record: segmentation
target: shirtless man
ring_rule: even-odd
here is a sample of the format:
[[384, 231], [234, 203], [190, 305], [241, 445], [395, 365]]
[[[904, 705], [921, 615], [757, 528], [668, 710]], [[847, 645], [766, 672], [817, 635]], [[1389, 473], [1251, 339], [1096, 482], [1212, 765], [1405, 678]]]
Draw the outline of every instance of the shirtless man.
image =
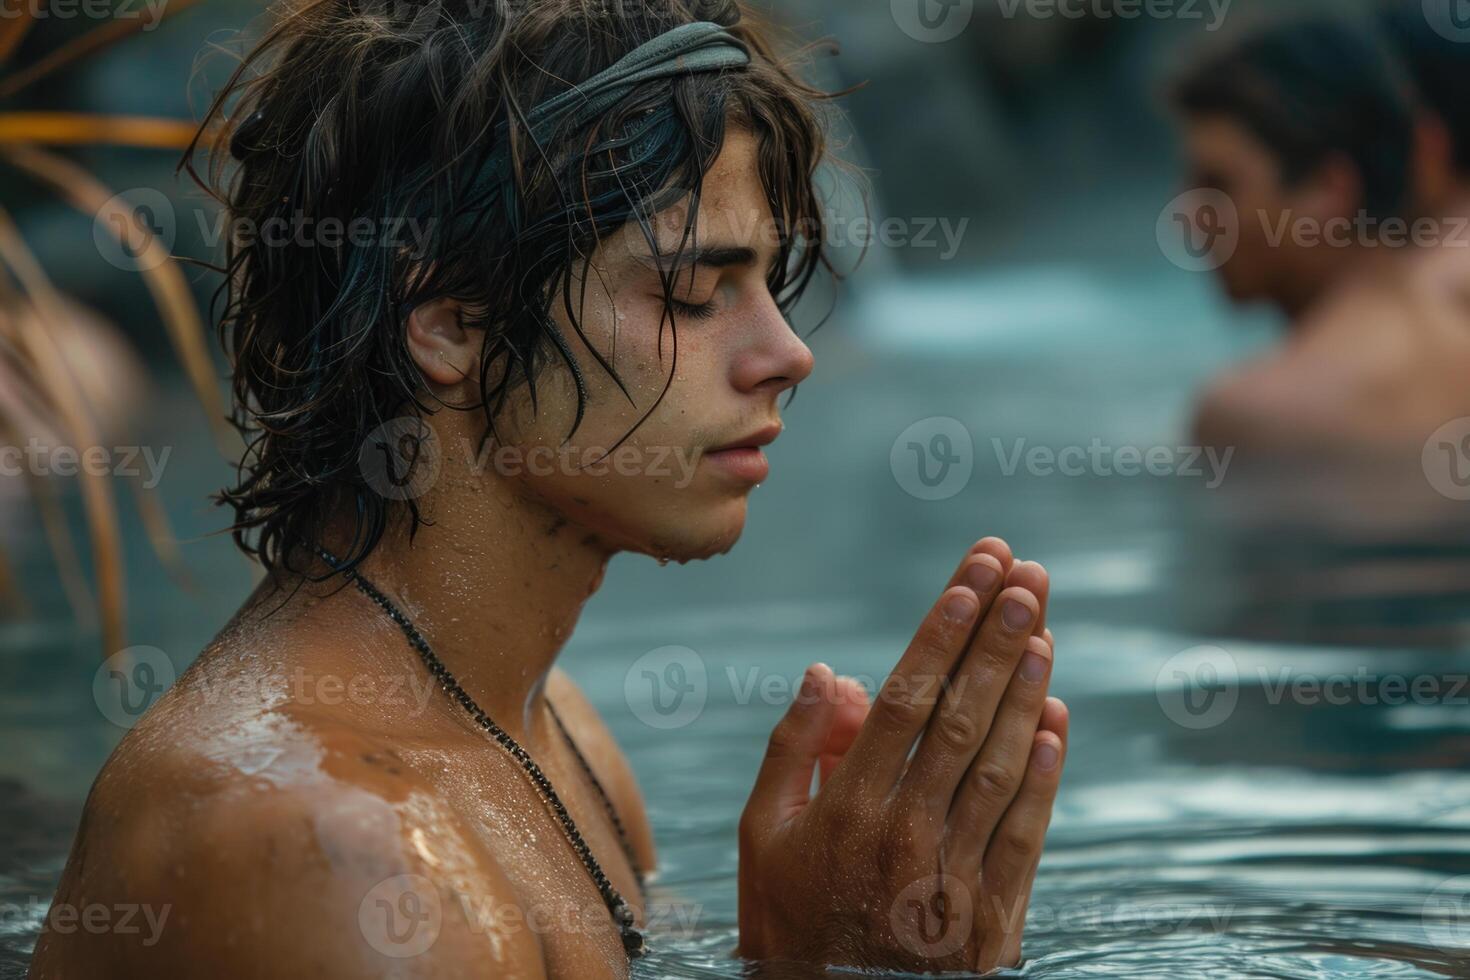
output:
[[1446, 261], [1464, 269], [1470, 230], [1420, 190], [1444, 153], [1401, 65], [1375, 31], [1345, 20], [1325, 19], [1283, 24], [1256, 35], [1192, 69], [1176, 89], [1194, 185], [1226, 193], [1234, 205], [1240, 236], [1218, 270], [1229, 295], [1238, 302], [1266, 301], [1282, 310], [1291, 321], [1284, 344], [1216, 378], [1199, 400], [1195, 422], [1197, 438], [1205, 445], [1236, 446], [1241, 459], [1296, 463], [1396, 459], [1416, 474], [1421, 450], [1431, 433], [1450, 420], [1470, 414], [1470, 307], [1443, 286]]
[[[262, 587], [121, 743], [97, 779], [32, 967], [32, 977], [626, 977], [642, 943], [660, 944], [640, 884], [657, 866], [649, 824], [628, 762], [556, 658], [613, 555], [624, 550], [682, 562], [728, 551], [743, 530], [749, 490], [768, 474], [762, 447], [780, 434], [778, 398], [810, 374], [814, 360], [786, 316], [823, 257], [814, 176], [824, 146], [811, 92], [775, 61], [767, 31], [737, 4], [661, 0], [605, 7], [566, 0], [475, 10], [308, 0], [269, 33], [224, 97], [239, 98], [226, 136], [240, 173], [220, 192], [238, 225], [304, 216], [319, 233], [236, 240], [230, 252], [225, 332], [234, 363], [238, 418], [255, 439], [232, 491], [238, 538], [267, 570]], [[1046, 694], [1052, 664], [1045, 571], [989, 538], [968, 549], [872, 704], [818, 663], [776, 729], [739, 826], [739, 949], [743, 958], [931, 972], [1013, 965], [1066, 747], [1067, 709]], [[68, 909], [126, 903], [168, 913], [157, 935], [57, 927]], [[422, 237], [407, 244], [378, 236], [374, 219], [421, 218]], [[367, 233], [327, 237], [328, 216]]]

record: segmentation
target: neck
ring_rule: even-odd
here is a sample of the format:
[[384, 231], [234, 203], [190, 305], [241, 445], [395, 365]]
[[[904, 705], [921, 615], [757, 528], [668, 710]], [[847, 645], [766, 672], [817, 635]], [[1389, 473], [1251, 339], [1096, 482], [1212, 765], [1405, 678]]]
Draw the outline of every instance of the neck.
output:
[[1281, 305], [1294, 329], [1313, 322], [1318, 311], [1341, 301], [1344, 296], [1357, 294], [1365, 290], [1377, 290], [1401, 277], [1403, 267], [1420, 250], [1408, 246], [1380, 244], [1375, 246], [1355, 246], [1343, 249], [1322, 249], [1317, 254], [1324, 261], [1321, 267], [1312, 270], [1302, 269], [1300, 274], [1294, 277], [1300, 288], [1283, 297]]
[[[469, 481], [450, 479], [446, 471], [436, 490], [419, 501], [428, 521], [410, 540], [406, 510], [361, 566], [361, 573], [403, 612], [463, 688], [501, 727], [523, 742], [541, 728], [546, 681], [586, 602], [600, 585], [611, 551], [585, 531], [501, 481], [477, 479], [472, 492], [453, 494], [454, 488], [469, 489]], [[347, 541], [347, 533], [332, 540]]]

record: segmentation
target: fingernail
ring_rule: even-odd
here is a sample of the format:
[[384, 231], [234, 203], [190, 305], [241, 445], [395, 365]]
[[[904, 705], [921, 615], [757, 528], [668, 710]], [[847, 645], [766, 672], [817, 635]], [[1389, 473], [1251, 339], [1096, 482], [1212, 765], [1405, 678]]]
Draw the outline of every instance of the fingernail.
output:
[[814, 695], [816, 691], [815, 666], [807, 668], [802, 681], [799, 694], [803, 701], [809, 701]]
[[1059, 754], [1056, 747], [1049, 742], [1043, 742], [1033, 751], [1032, 760], [1034, 766], [1041, 771], [1051, 771], [1055, 769], [1059, 760]]
[[999, 572], [987, 563], [981, 562], [970, 566], [967, 572], [967, 584], [979, 594], [985, 594], [992, 590], [999, 580]]
[[1003, 623], [1012, 630], [1019, 630], [1029, 626], [1032, 620], [1032, 611], [1027, 605], [1015, 600], [1008, 600], [1003, 610]]
[[1029, 651], [1023, 656], [1019, 670], [1021, 677], [1025, 680], [1033, 683], [1041, 681], [1045, 676], [1047, 664], [1044, 658], [1038, 654]]
[[962, 592], [953, 595], [947, 599], [944, 605], [944, 612], [947, 618], [956, 622], [964, 622], [970, 620], [978, 611], [978, 605], [975, 599], [970, 593]]

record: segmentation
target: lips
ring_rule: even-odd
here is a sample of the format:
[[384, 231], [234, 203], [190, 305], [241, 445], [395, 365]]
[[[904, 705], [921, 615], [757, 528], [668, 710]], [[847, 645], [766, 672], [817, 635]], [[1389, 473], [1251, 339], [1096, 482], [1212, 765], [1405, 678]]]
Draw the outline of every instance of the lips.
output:
[[707, 450], [708, 455], [744, 449], [758, 449], [771, 443], [782, 433], [784, 427], [779, 423], [772, 423], [743, 438], [738, 439], [717, 447]]
[[769, 464], [761, 447], [774, 441], [781, 434], [782, 426], [778, 423], [774, 423], [746, 436], [705, 452], [705, 458], [736, 480], [753, 484], [761, 483], [769, 475]]

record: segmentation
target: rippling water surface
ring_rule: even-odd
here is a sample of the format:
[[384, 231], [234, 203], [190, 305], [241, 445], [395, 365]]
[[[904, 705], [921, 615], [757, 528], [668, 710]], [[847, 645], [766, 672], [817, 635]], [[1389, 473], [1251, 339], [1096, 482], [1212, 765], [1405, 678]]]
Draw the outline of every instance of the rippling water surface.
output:
[[[963, 549], [982, 534], [999, 533], [1051, 569], [1058, 658], [1054, 687], [1072, 706], [1072, 745], [1063, 789], [1031, 906], [1024, 973], [1043, 977], [1191, 977], [1470, 976], [1470, 686], [1466, 686], [1468, 538], [1423, 486], [1383, 491], [1360, 485], [1295, 483], [1279, 507], [1233, 476], [1212, 490], [1202, 478], [1005, 472], [1012, 446], [1178, 446], [1190, 389], [1228, 352], [1230, 342], [1199, 321], [1195, 294], [1164, 298], [1152, 282], [1107, 293], [1128, 318], [1126, 338], [1091, 330], [1062, 338], [1035, 323], [986, 332], [984, 291], [874, 297], [870, 308], [890, 311], [883, 323], [830, 326], [815, 339], [820, 371], [787, 412], [789, 432], [773, 449], [774, 478], [756, 493], [748, 536], [730, 557], [683, 569], [620, 558], [566, 657], [630, 754], [648, 800], [664, 866], [656, 897], [689, 904], [692, 927], [653, 935], [656, 954], [639, 964], [638, 976], [735, 977], [735, 825], [769, 729], [785, 707], [780, 692], [818, 658], [846, 673], [882, 679]], [[21, 974], [90, 780], [118, 735], [90, 701], [95, 652], [42, 600], [36, 622], [4, 626], [0, 780], [0, 975]], [[248, 575], [220, 540], [199, 539], [187, 551], [202, 583], [185, 606], [135, 542], [132, 638], [185, 663], [244, 595]], [[905, 428], [934, 415], [960, 420], [974, 445], [973, 475], [944, 501], [917, 500], [895, 475], [891, 449]], [[687, 647], [703, 674], [703, 706], [675, 730], [655, 728], [638, 658], [665, 646]], [[222, 471], [184, 462], [164, 484], [186, 534], [216, 526], [198, 501]], [[944, 342], [931, 357], [905, 329], [902, 310], [945, 318]], [[26, 578], [43, 583], [48, 571], [33, 546]], [[1067, 317], [1066, 289], [1054, 289], [1048, 316]], [[956, 348], [965, 316], [977, 340]]]

